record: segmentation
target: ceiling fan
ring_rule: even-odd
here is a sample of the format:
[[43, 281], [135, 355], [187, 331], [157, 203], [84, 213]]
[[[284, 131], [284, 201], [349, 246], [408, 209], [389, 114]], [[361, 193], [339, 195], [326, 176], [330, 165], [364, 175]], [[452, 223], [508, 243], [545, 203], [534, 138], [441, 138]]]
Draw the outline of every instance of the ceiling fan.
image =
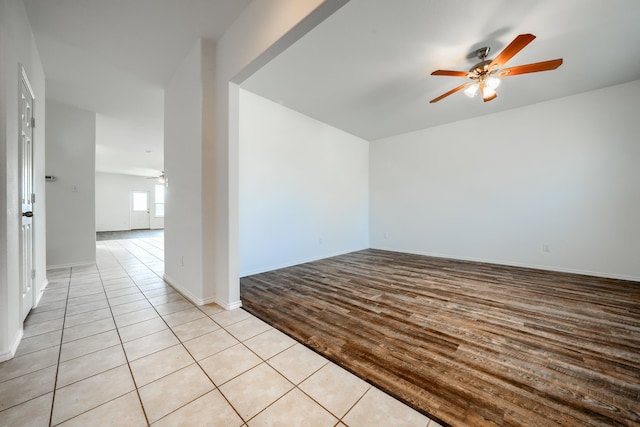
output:
[[149, 177], [146, 179], [153, 179], [157, 180], [161, 184], [165, 182], [165, 173], [163, 170], [160, 175], [156, 177]]
[[510, 59], [536, 38], [533, 34], [520, 34], [493, 60], [486, 59], [491, 48], [487, 47], [480, 48], [476, 52], [480, 61], [467, 72], [462, 71], [436, 70], [430, 75], [443, 76], [468, 77], [471, 81], [459, 86], [444, 94], [430, 101], [430, 103], [435, 103], [452, 94], [464, 89], [465, 94], [470, 97], [474, 97], [479, 91], [485, 103], [496, 98], [497, 94], [495, 90], [500, 83], [500, 78], [522, 74], [553, 70], [559, 67], [563, 62], [562, 58], [506, 68], [502, 68]]

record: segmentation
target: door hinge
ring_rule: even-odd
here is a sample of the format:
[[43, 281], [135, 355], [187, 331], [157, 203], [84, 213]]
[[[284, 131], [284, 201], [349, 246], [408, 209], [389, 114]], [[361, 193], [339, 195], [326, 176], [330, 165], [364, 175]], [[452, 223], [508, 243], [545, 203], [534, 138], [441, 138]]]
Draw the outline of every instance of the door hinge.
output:
[[31, 276], [32, 279], [35, 279], [36, 277], [36, 270], [34, 269], [32, 269]]
[[31, 122], [31, 127], [34, 128], [35, 128], [36, 124], [35, 126], [35, 117], [32, 117]]
[[32, 193], [31, 198], [31, 202], [32, 204], [35, 203], [36, 199], [36, 197], [35, 193]]

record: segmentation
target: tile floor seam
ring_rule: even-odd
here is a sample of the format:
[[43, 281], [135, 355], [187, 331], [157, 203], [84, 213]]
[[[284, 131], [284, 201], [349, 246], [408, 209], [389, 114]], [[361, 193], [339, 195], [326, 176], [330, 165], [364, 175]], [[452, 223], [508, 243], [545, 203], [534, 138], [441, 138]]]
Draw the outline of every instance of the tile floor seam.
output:
[[272, 402], [264, 408], [247, 420], [246, 423], [248, 423], [253, 420], [257, 417], [262, 413], [266, 411], [281, 399], [282, 399], [289, 394], [298, 388], [294, 385], [294, 387], [288, 391], [273, 402]]
[[[313, 397], [307, 393], [302, 389], [296, 385], [295, 389], [296, 388], [318, 405], [336, 418], [338, 419], [338, 423], [343, 422], [346, 426], [346, 423], [344, 423], [343, 418], [351, 411], [368, 391], [368, 388], [367, 391], [358, 399], [357, 399], [355, 403], [349, 408], [345, 414], [341, 417], [329, 409], [324, 405], [319, 402]], [[299, 384], [301, 384], [305, 381], [303, 381]]]
[[[30, 355], [39, 351], [46, 350], [50, 349], [56, 346], [58, 344], [55, 344], [50, 346], [41, 348], [42, 349], [33, 350], [26, 353], [20, 354], [18, 355], [17, 353], [15, 357], [20, 357]], [[1, 381], [0, 384], [2, 383]], [[9, 360], [11, 360], [10, 358]], [[52, 364], [51, 366], [53, 366]]]
[[[267, 362], [249, 348], [242, 342], [237, 343], [239, 344], [235, 344], [225, 349], [204, 358], [201, 360], [205, 360], [208, 358], [221, 353], [237, 345], [242, 345], [252, 353], [259, 358], [261, 362], [239, 373], [233, 377], [223, 382], [221, 382], [218, 386], [212, 378], [212, 382], [214, 383], [219, 390], [219, 388], [233, 380], [247, 372], [248, 372], [255, 368], [261, 364], [265, 363]], [[278, 372], [280, 375], [285, 376]], [[223, 394], [221, 390], [222, 395]], [[206, 370], [205, 373], [206, 375]]]
[[[264, 361], [266, 364], [272, 358], [273, 358], [286, 351], [292, 347], [298, 342], [294, 340], [294, 343], [287, 347], [281, 350], [265, 359], [258, 355], [258, 357], [261, 357]], [[247, 339], [247, 340], [243, 341], [243, 343], [259, 336], [265, 334], [271, 330], [274, 330], [280, 332], [282, 332], [273, 327], [271, 327], [271, 329], [263, 332], [253, 337]], [[276, 368], [272, 366], [272, 368], [274, 368], [275, 369]]]
[[[248, 422], [243, 418], [233, 404], [228, 400], [227, 396], [221, 391], [219, 387], [213, 380], [200, 364], [189, 350], [175, 333], [162, 316], [156, 309], [154, 305], [149, 301], [147, 296], [146, 296], [142, 290], [141, 291], [147, 300], [158, 314], [162, 320], [167, 326], [167, 327], [178, 340], [179, 343], [194, 361], [194, 362], [209, 380], [212, 384], [214, 386], [214, 390], [218, 390], [223, 397], [244, 423]], [[192, 303], [193, 306], [197, 308], [213, 321], [213, 322], [228, 333], [229, 333], [224, 327], [216, 322], [209, 314], [205, 312], [198, 306]], [[203, 396], [199, 396], [191, 401], [186, 403], [180, 407], [171, 412], [172, 413], [176, 411], [193, 402]], [[138, 286], [134, 279], [130, 276], [133, 281], [135, 286], [138, 287]], [[128, 273], [125, 267], [120, 263], [121, 267]], [[169, 415], [169, 414], [164, 415], [161, 419]], [[136, 386], [136, 390], [138, 390], [137, 385]], [[139, 393], [138, 391], [138, 395], [140, 399]], [[147, 422], [149, 422], [148, 419], [147, 417]], [[146, 417], [146, 413], [145, 411], [145, 415]], [[189, 301], [188, 298], [187, 301]], [[155, 421], [156, 422], [160, 420]], [[239, 322], [234, 322], [237, 323]], [[223, 351], [225, 350], [220, 350]], [[129, 366], [130, 368], [130, 363]], [[132, 375], [133, 377], [133, 372]], [[166, 374], [169, 375], [171, 374]], [[143, 408], [144, 410], [144, 405]]]
[[[298, 385], [302, 383], [319, 371], [319, 370], [323, 368], [321, 367], [319, 368], [311, 373], [311, 374], [307, 376], [297, 384], [294, 383], [294, 387], [298, 387]], [[277, 368], [267, 361], [266, 362], [267, 364], [279, 373], [284, 376], [285, 376], [284, 373], [280, 372]]]
[[[216, 384], [200, 364], [199, 362], [188, 349], [180, 339], [175, 333], [172, 328], [160, 314], [157, 310], [155, 305], [153, 305], [147, 296], [138, 286], [134, 278], [130, 275], [125, 267], [121, 264], [119, 260], [116, 259], [120, 265], [134, 282], [134, 286], [139, 289], [146, 299], [159, 316], [161, 320], [165, 323], [167, 327], [175, 337], [178, 341], [178, 342], [189, 355], [193, 360], [200, 370], [207, 378], [210, 381], [214, 388], [214, 390], [218, 390], [223, 397], [231, 407], [243, 421], [245, 421], [238, 412], [236, 408], [230, 403], [225, 395], [221, 392]], [[136, 387], [136, 391], [140, 400], [147, 422], [149, 425], [149, 420], [146, 413], [137, 385], [135, 382], [135, 378], [131, 369], [129, 361], [128, 364], [132, 376], [134, 380], [134, 384]], [[172, 413], [197, 400], [203, 396], [198, 396], [198, 397], [188, 402], [171, 412]], [[215, 320], [211, 318], [212, 321], [222, 328], [222, 326], [218, 324]], [[198, 308], [199, 307], [192, 303], [187, 299], [185, 300], [189, 301], [194, 307]], [[211, 317], [205, 312], [201, 310], [206, 316]], [[170, 414], [167, 414], [161, 418], [162, 419]], [[163, 378], [171, 374], [170, 373], [162, 377]], [[119, 338], [121, 339], [119, 332], [118, 333]], [[151, 354], [157, 353], [159, 351], [152, 353]], [[164, 278], [161, 278], [163, 281], [164, 283]], [[159, 420], [154, 421], [158, 422]], [[147, 355], [143, 357], [147, 357]], [[157, 381], [157, 379], [153, 381]], [[128, 362], [128, 355], [127, 358]]]
[[[154, 421], [153, 425], [154, 424], [157, 423], [163, 419], [180, 410], [186, 406], [196, 401], [201, 398], [207, 394], [217, 390], [219, 391], [215, 386], [214, 389], [208, 391], [196, 397], [192, 400], [182, 405], [158, 419]], [[147, 425], [152, 425], [148, 423]]]
[[[119, 395], [118, 395], [108, 400], [103, 402], [96, 406], [85, 410], [75, 415], [56, 424], [51, 424], [51, 420], [49, 426], [53, 427], [67, 422], [82, 415], [92, 411], [98, 408], [122, 397], [129, 393], [133, 392], [135, 390], [131, 390]], [[105, 371], [92, 375], [81, 380], [77, 381], [73, 384], [76, 384], [80, 382], [114, 370], [122, 367], [124, 364], [111, 368]], [[72, 384], [68, 384], [58, 390], [61, 390], [72, 385]], [[138, 390], [137, 389], [134, 382], [134, 389]], [[144, 412], [144, 408], [141, 403], [142, 408]], [[148, 421], [146, 425], [149, 425]], [[52, 408], [53, 410], [53, 403]]]
[[239, 412], [237, 408], [230, 402], [228, 398], [222, 391], [219, 387], [215, 388], [218, 390], [220, 394], [227, 403], [231, 408], [238, 416], [242, 421], [243, 422], [243, 426], [248, 424], [247, 423], [247, 422], [242, 416]]
[[[272, 406], [289, 394], [296, 390], [300, 391], [302, 393], [312, 401], [332, 416], [337, 419], [336, 426], [341, 422], [348, 426], [342, 419], [316, 400], [313, 397], [306, 393], [300, 388], [294, 384], [293, 388], [270, 404], [250, 419], [246, 421], [249, 422], [256, 418], [258, 415], [265, 411]], [[288, 378], [284, 378], [292, 382]], [[285, 376], [281, 374], [283, 377]], [[362, 398], [361, 397], [358, 401]], [[351, 410], [352, 408], [348, 409]]]
[[[117, 326], [116, 328], [98, 332], [94, 333], [78, 338], [64, 342], [63, 340], [62, 345], [72, 343], [86, 338], [93, 337], [97, 335], [99, 335], [103, 333], [113, 331], [117, 329]], [[104, 319], [99, 319], [102, 320], [106, 320]], [[63, 334], [64, 336], [64, 331]]]
[[[238, 343], [242, 345], [261, 360], [261, 363], [246, 370], [229, 379], [217, 386], [218, 389], [223, 396], [237, 413], [243, 421], [247, 424], [261, 413], [265, 411], [281, 399], [296, 389], [302, 392], [310, 398], [314, 402], [338, 419], [340, 423], [340, 418], [336, 416], [330, 411], [320, 404], [314, 399], [303, 391], [286, 376], [270, 365], [267, 360], [266, 360], [256, 353], [243, 342], [245, 341], [241, 341]], [[293, 386], [292, 388], [283, 395], [279, 397], [274, 401], [269, 404], [252, 417], [245, 420], [243, 416], [237, 411], [234, 405], [230, 402], [225, 394], [221, 389], [221, 387], [264, 363], [276, 372]], [[214, 354], [217, 354], [225, 350], [223, 350]], [[223, 326], [222, 328], [226, 330]], [[286, 349], [282, 351], [283, 353]], [[247, 339], [254, 338], [252, 337]]]
[[[299, 382], [298, 384], [293, 383], [290, 379], [270, 364], [269, 365], [268, 360], [263, 360], [263, 362], [268, 364], [268, 365], [282, 376], [295, 387], [289, 391], [275, 401], [273, 402], [253, 417], [246, 422], [248, 422], [255, 418], [259, 413], [263, 412], [268, 408], [274, 404], [285, 396], [290, 393], [295, 389], [297, 389], [326, 411], [333, 416], [339, 420], [336, 425], [342, 422], [347, 425], [343, 420], [347, 415], [363, 398], [369, 391], [373, 386], [367, 382], [368, 387], [365, 391], [349, 408], [342, 417], [336, 414], [332, 411], [319, 402], [312, 396], [299, 387], [299, 385], [303, 384], [306, 380], [310, 378], [327, 365], [327, 364], [332, 363], [339, 367], [341, 366], [330, 360], [326, 363], [321, 366]], [[287, 350], [285, 348], [281, 353]], [[277, 355], [271, 356], [276, 357]], [[350, 375], [354, 375], [352, 374], [349, 372]], [[317, 353], [314, 351], [315, 355]], [[314, 350], [308, 349], [312, 351]]]
[[[119, 327], [115, 321], [115, 317], [113, 314], [112, 308], [109, 301], [109, 298], [105, 289], [105, 296], [115, 324], [116, 324], [116, 332], [125, 357], [126, 363], [133, 382], [137, 397], [141, 407], [147, 425], [150, 425], [149, 417], [143, 403], [135, 377], [132, 370], [128, 355], [124, 347], [124, 343], [120, 334]], [[118, 259], [114, 257], [120, 266], [125, 272], [129, 278], [133, 281], [133, 285], [141, 292], [149, 304], [151, 304], [145, 294], [140, 290], [135, 281], [129, 274], [127, 270]], [[100, 275], [100, 267], [96, 261], [96, 267], [102, 284], [104, 289], [104, 284]], [[114, 256], [110, 249], [109, 253], [110, 252]]]
[[49, 322], [55, 320], [61, 319], [61, 318], [65, 316], [60, 316], [62, 317], [57, 317], [49, 319], [47, 319], [39, 321], [34, 321], [29, 323], [28, 325], [26, 323], [25, 326], [26, 326], [36, 325]]
[[[347, 370], [340, 365], [325, 357], [303, 343], [299, 343], [306, 348], [318, 355], [324, 358], [327, 362], [305, 378], [301, 380], [298, 384], [294, 384], [294, 386], [320, 406], [322, 407], [339, 420], [338, 423], [342, 422], [346, 425], [343, 420], [347, 415], [364, 397], [374, 386], [365, 379], [361, 378]], [[360, 379], [365, 382], [369, 386], [366, 390], [345, 413], [342, 417], [335, 414], [299, 387], [299, 385], [303, 384], [306, 380], [310, 378], [323, 368], [330, 363], [331, 363], [341, 368], [346, 370], [350, 375], [354, 375], [355, 377]], [[272, 368], [279, 372], [276, 368], [272, 366]], [[277, 328], [273, 328], [277, 330]], [[285, 375], [281, 373], [283, 376]], [[275, 357], [276, 355], [272, 356]]]
[[338, 419], [346, 425], [347, 423], [343, 420], [355, 407], [370, 391], [374, 386], [368, 383], [366, 384], [369, 386], [366, 391], [358, 398], [354, 404], [350, 406], [343, 416]]
[[72, 268], [69, 268], [67, 287], [67, 297], [65, 302], [64, 311], [65, 315], [63, 319], [62, 328], [62, 332], [60, 338], [60, 342], [58, 356], [58, 362], [56, 368], [54, 379], [50, 412], [48, 425], [51, 426], [53, 418], [53, 413], [56, 395], [57, 383], [60, 365], [60, 362], [64, 337], [64, 323], [66, 318], [66, 314], [68, 306], [69, 294], [69, 289], [71, 284], [72, 274]]
[[[63, 328], [58, 329], [57, 327], [56, 329], [49, 331], [41, 333], [34, 335], [27, 336], [22, 338], [23, 339], [34, 338], [39, 336], [44, 335], [48, 333], [54, 332], [59, 330], [63, 330]], [[53, 319], [56, 320], [60, 320], [58, 319]]]
[[[94, 354], [99, 352], [102, 351], [110, 349], [119, 345], [120, 344], [115, 344], [108, 347], [103, 348], [85, 353], [79, 356], [77, 356], [61, 361], [57, 362], [60, 364], [66, 363], [80, 358], [86, 356]], [[106, 331], [109, 332], [111, 331]], [[75, 341], [70, 341], [73, 342]]]
[[[10, 409], [25, 403], [43, 396], [49, 393], [52, 393], [52, 391], [48, 391], [43, 393], [36, 396], [30, 398], [22, 402], [19, 402], [13, 405], [3, 409], [0, 412], [3, 412]], [[44, 371], [53, 367], [55, 365], [51, 365], [49, 366], [35, 370], [29, 373], [21, 375], [17, 377], [6, 380], [7, 381], [0, 382], [0, 385], [10, 381], [16, 380], [24, 376], [29, 375], [43, 371]]]

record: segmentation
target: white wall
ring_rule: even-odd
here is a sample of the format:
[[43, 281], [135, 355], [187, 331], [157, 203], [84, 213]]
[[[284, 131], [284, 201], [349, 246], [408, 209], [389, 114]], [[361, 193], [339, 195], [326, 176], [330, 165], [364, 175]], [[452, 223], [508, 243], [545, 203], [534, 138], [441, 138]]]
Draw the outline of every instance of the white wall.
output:
[[37, 301], [46, 284], [46, 225], [43, 219], [46, 217], [44, 183], [45, 117], [45, 78], [39, 55], [22, 1], [18, 0], [1, 0], [0, 5], [0, 268], [0, 362], [13, 356], [22, 336], [22, 325], [20, 317], [19, 262], [19, 234], [21, 214], [21, 208], [19, 204], [18, 145], [19, 120], [18, 116], [19, 64], [23, 66], [35, 93], [34, 112], [37, 124], [34, 135], [34, 190], [37, 198], [33, 208], [34, 215], [35, 261], [36, 277], [34, 285], [34, 296]]
[[[464, 259], [469, 259], [640, 280], [640, 119], [640, 80], [630, 83], [376, 141], [371, 143], [371, 246], [376, 248]], [[548, 245], [550, 252], [543, 252], [543, 245]]]
[[202, 135], [201, 51], [202, 45], [199, 40], [181, 64], [165, 89], [164, 154], [165, 174], [168, 180], [165, 196], [165, 278], [184, 294], [197, 302], [203, 302], [202, 285], [202, 202], [201, 198], [202, 184], [201, 171]]
[[211, 200], [205, 200], [206, 205], [216, 205], [216, 216], [207, 214], [203, 218], [206, 224], [212, 224], [211, 228], [205, 229], [207, 238], [215, 242], [215, 252], [204, 255], [215, 262], [207, 272], [208, 282], [214, 285], [217, 301], [228, 307], [240, 305], [239, 262], [239, 91], [238, 85], [249, 75], [289, 46], [345, 4], [349, 0], [254, 0], [217, 43], [216, 66], [216, 130], [213, 152], [214, 165], [213, 174], [205, 179], [215, 186], [215, 193], [210, 194]]
[[95, 201], [96, 209], [96, 231], [114, 231], [131, 229], [131, 208], [133, 191], [145, 191], [149, 192], [150, 224], [150, 229], [162, 229], [164, 225], [164, 217], [156, 217], [155, 202], [155, 185], [159, 184], [157, 180], [139, 176], [96, 172], [96, 197]]
[[47, 267], [75, 266], [95, 263], [95, 145], [95, 113], [47, 100], [47, 122], [46, 135], [47, 141], [46, 174], [57, 177], [56, 182], [47, 182]]
[[369, 142], [361, 139], [242, 89], [240, 93], [240, 275], [244, 276], [362, 249], [369, 248]]
[[[165, 171], [169, 182], [165, 220], [165, 240], [166, 244], [165, 277], [195, 302], [200, 303], [214, 301], [228, 309], [240, 306], [239, 288], [238, 216], [238, 86], [230, 82], [242, 72], [248, 73], [289, 45], [328, 16], [347, 0], [312, 0], [301, 2], [297, 0], [254, 0], [214, 46], [209, 42], [199, 42], [178, 68], [165, 90]], [[179, 198], [187, 199], [195, 204], [180, 206]]]

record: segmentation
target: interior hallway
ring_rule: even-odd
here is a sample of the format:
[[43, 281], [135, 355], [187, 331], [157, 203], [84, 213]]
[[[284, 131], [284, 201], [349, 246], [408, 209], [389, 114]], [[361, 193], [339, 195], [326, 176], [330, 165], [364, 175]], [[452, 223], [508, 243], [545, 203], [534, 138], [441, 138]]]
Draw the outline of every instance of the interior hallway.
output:
[[196, 307], [163, 282], [163, 238], [149, 238], [97, 242], [97, 266], [48, 271], [49, 284], [40, 303], [27, 318], [23, 338], [15, 358], [0, 365], [0, 426], [75, 426], [98, 425], [129, 426], [283, 426], [407, 426], [434, 427], [438, 424], [373, 387], [241, 309], [226, 311], [215, 305]]

